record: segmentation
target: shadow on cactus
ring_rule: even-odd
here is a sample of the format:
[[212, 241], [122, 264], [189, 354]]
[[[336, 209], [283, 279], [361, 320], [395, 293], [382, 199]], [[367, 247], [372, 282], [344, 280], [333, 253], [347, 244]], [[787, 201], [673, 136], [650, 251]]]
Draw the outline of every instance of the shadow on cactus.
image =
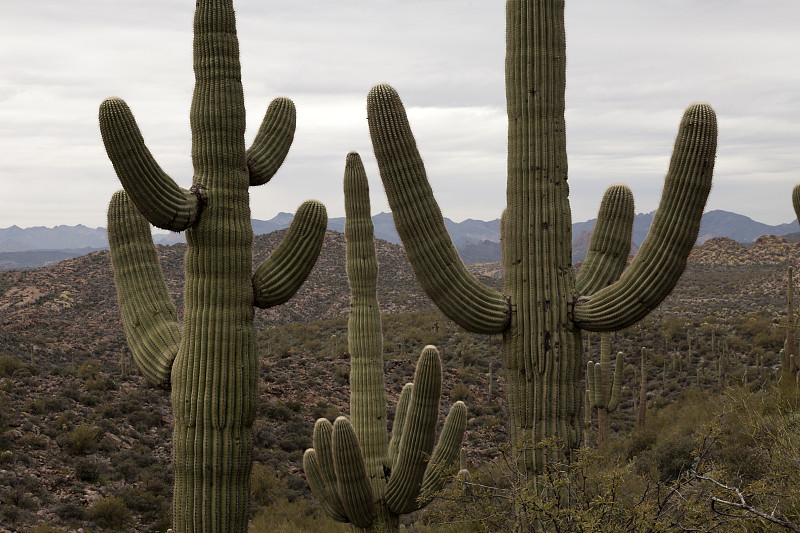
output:
[[[253, 441], [251, 433], [257, 390], [258, 365], [253, 326], [254, 307], [265, 308], [286, 302], [304, 282], [321, 249], [327, 223], [325, 207], [312, 200], [301, 205], [285, 238], [268, 259], [253, 272], [249, 187], [268, 183], [288, 153], [295, 131], [295, 108], [291, 101], [282, 97], [272, 102], [250, 149], [244, 148], [245, 113], [234, 10], [231, 0], [198, 0], [194, 22], [194, 56], [195, 85], [190, 114], [192, 138], [193, 185], [187, 190], [177, 185], [155, 162], [127, 105], [120, 98], [109, 98], [100, 106], [100, 126], [105, 148], [124, 189], [113, 196], [108, 210], [108, 231], [115, 279], [127, 339], [136, 363], [150, 382], [170, 388], [174, 419], [173, 460], [175, 475], [173, 519], [175, 531], [246, 531]], [[177, 323], [175, 309], [168, 295], [150, 233], [150, 224], [169, 230], [187, 232], [185, 310], [182, 326]]]
[[[684, 269], [688, 255], [696, 240], [703, 210], [710, 190], [716, 150], [717, 126], [714, 110], [705, 103], [692, 104], [683, 114], [659, 205], [648, 236], [628, 269], [618, 279], [594, 292], [581, 292], [582, 280], [592, 270], [605, 277], [618, 258], [603, 256], [594, 269], [583, 268], [575, 278], [571, 254], [571, 213], [568, 198], [565, 110], [566, 54], [563, 0], [507, 0], [506, 5], [506, 88], [508, 123], [507, 205], [500, 222], [504, 288], [502, 293], [478, 283], [461, 262], [447, 232], [398, 92], [388, 85], [376, 85], [368, 94], [367, 111], [372, 143], [396, 227], [416, 275], [427, 294], [448, 317], [471, 332], [502, 335], [512, 444], [528, 439], [535, 443], [555, 438], [561, 441], [568, 456], [581, 444], [583, 403], [581, 331], [614, 331], [624, 329], [646, 316], [670, 293]], [[561, 453], [536, 448], [524, 454], [522, 471], [532, 477], [548, 463], [564, 460]]]
[[466, 424], [466, 405], [459, 401], [451, 407], [438, 442], [434, 448], [442, 384], [441, 360], [436, 347], [426, 346], [420, 355], [413, 382], [405, 385], [398, 402], [391, 439], [387, 431], [381, 321], [377, 295], [377, 263], [370, 210], [368, 182], [360, 157], [354, 152], [347, 155], [344, 181], [346, 220], [346, 266], [351, 295], [348, 338], [351, 365], [350, 380], [351, 393], [350, 408], [351, 420], [339, 416], [333, 424], [323, 418], [316, 421], [313, 434], [313, 447], [305, 452], [303, 463], [310, 487], [328, 514], [335, 520], [352, 523], [358, 528], [370, 531], [394, 531], [399, 528], [399, 516], [423, 508], [444, 485], [458, 456]]

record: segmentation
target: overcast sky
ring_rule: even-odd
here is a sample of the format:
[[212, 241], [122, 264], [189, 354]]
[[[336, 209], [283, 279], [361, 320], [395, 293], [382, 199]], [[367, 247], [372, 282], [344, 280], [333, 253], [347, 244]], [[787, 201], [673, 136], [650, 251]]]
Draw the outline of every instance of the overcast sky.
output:
[[[269, 184], [252, 190], [252, 215], [266, 220], [313, 197], [325, 202], [330, 216], [343, 216], [342, 179], [346, 152], [356, 149], [364, 159], [370, 179], [373, 212], [388, 211], [368, 135], [364, 97], [374, 83], [389, 82], [403, 97], [434, 189], [445, 216], [454, 220], [499, 218], [505, 203], [506, 131], [504, 80], [504, 8], [501, 0], [237, 0], [236, 5], [248, 123], [247, 142], [251, 142], [270, 99], [280, 95], [294, 99], [299, 115], [294, 144], [281, 170]], [[594, 218], [604, 189], [613, 182], [626, 182], [634, 191], [637, 213], [655, 210], [682, 109], [694, 101], [709, 101], [717, 112], [720, 131], [714, 185], [707, 208], [734, 211], [773, 225], [794, 220], [790, 193], [800, 174], [800, 0], [567, 0], [567, 130], [573, 221]], [[106, 96], [122, 96], [132, 108], [148, 145], [164, 169], [186, 188], [192, 183], [188, 115], [193, 84], [191, 61], [193, 1], [185, 0], [0, 0], [0, 228], [84, 224], [91, 227], [104, 226], [107, 201], [119, 185], [103, 149], [97, 124], [97, 107]]]

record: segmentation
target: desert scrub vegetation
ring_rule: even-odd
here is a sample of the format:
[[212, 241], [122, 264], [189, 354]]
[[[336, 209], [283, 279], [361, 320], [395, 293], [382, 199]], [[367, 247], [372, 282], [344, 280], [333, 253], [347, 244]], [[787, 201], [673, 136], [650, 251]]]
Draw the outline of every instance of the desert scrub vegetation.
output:
[[[582, 447], [572, 464], [556, 464], [537, 478], [535, 485], [526, 481], [506, 445], [494, 460], [473, 466], [468, 477], [462, 477], [441, 493], [438, 501], [412, 530], [444, 532], [512, 531], [524, 524], [523, 530], [591, 532], [727, 531], [732, 532], [798, 531], [800, 527], [800, 487], [796, 482], [800, 473], [800, 404], [796, 391], [787, 394], [774, 387], [733, 387], [718, 391], [691, 390], [650, 418], [644, 429], [631, 432], [598, 448]], [[544, 448], [561, 446], [557, 441], [536, 444]], [[567, 497], [570, 506], [559, 505]]]

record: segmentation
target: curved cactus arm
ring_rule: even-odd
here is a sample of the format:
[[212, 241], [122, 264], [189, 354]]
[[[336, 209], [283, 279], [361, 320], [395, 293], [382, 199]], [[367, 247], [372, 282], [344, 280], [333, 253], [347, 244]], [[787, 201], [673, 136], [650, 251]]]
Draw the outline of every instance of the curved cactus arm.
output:
[[311, 448], [306, 450], [303, 457], [303, 467], [310, 487], [315, 496], [317, 497], [326, 513], [333, 519], [340, 522], [348, 522], [350, 521], [343, 509], [341, 501], [336, 490], [335, 484], [331, 485], [322, 473], [320, 468], [315, 449]]
[[449, 478], [448, 473], [458, 457], [467, 423], [467, 412], [466, 405], [459, 400], [451, 408], [446, 419], [438, 441], [424, 473], [421, 489], [417, 501], [417, 509], [425, 507], [445, 485]]
[[396, 227], [416, 276], [426, 293], [449, 318], [471, 332], [492, 334], [501, 333], [507, 329], [510, 319], [510, 308], [505, 296], [481, 284], [466, 269], [461, 261], [445, 227], [441, 212], [431, 189], [402, 103], [396, 91], [388, 85], [377, 85], [369, 91], [367, 111], [369, 127], [375, 154]]
[[576, 277], [576, 291], [582, 295], [591, 295], [617, 280], [625, 267], [630, 250], [635, 213], [633, 195], [629, 188], [623, 184], [614, 184], [607, 189], [602, 200], [586, 257]]
[[623, 367], [624, 357], [622, 352], [618, 352], [616, 356], [615, 365], [615, 372], [614, 376], [607, 408], [607, 412], [614, 412], [618, 407], [620, 402], [621, 394], [623, 371]]
[[800, 182], [794, 186], [792, 193], [792, 199], [793, 205], [796, 215], [799, 221], [800, 219]]
[[181, 339], [174, 306], [167, 292], [148, 223], [133, 204], [125, 191], [119, 191], [112, 196], [108, 211], [108, 235], [115, 281], [126, 337], [135, 361], [146, 378], [158, 386], [169, 386], [171, 367], [179, 348]]
[[391, 436], [388, 449], [388, 459], [391, 470], [394, 471], [398, 456], [404, 426], [414, 387], [414, 383], [407, 383], [404, 387], [398, 400]]
[[173, 231], [182, 231], [190, 227], [196, 222], [205, 203], [204, 190], [200, 187], [193, 187], [190, 191], [179, 187], [159, 166], [145, 144], [132, 112], [124, 101], [118, 98], [108, 98], [100, 105], [99, 118], [101, 134], [108, 156], [122, 185], [143, 216], [156, 227]]
[[286, 302], [293, 296], [303, 283], [315, 264], [321, 250], [327, 225], [327, 214], [324, 205], [314, 200], [308, 200], [300, 206], [282, 242], [265, 261], [261, 264], [253, 275], [254, 303], [258, 308], [269, 308]]
[[[592, 411], [593, 405], [591, 402], [590, 390], [587, 388], [585, 391], [584, 403], [585, 401], [584, 410], [584, 429], [588, 430], [591, 426], [592, 420]], [[589, 374], [587, 370], [587, 379]]]
[[332, 444], [334, 465], [337, 481], [337, 489], [347, 516], [354, 525], [361, 528], [368, 528], [372, 523], [376, 516], [371, 487], [368, 479], [361, 449], [354, 429], [347, 418], [340, 416], [335, 421], [333, 425]]
[[276, 98], [271, 102], [251, 147], [247, 149], [246, 154], [251, 186], [257, 186], [267, 183], [279, 169], [288, 153], [292, 143], [296, 126], [296, 111], [293, 102], [287, 98]]
[[611, 331], [623, 329], [635, 323], [660, 304], [674, 287], [685, 267], [688, 256], [697, 238], [703, 211], [711, 186], [717, 143], [717, 123], [714, 111], [708, 104], [695, 103], [686, 110], [680, 125], [659, 205], [648, 236], [630, 266], [615, 283], [591, 296], [578, 298], [574, 310], [573, 320], [580, 328], [595, 331]]
[[402, 432], [397, 461], [389, 479], [386, 492], [386, 503], [389, 509], [396, 514], [405, 514], [416, 510], [416, 501], [424, 474], [433, 449], [437, 422], [442, 382], [441, 360], [437, 348], [429, 345], [422, 350], [415, 373], [414, 386]]

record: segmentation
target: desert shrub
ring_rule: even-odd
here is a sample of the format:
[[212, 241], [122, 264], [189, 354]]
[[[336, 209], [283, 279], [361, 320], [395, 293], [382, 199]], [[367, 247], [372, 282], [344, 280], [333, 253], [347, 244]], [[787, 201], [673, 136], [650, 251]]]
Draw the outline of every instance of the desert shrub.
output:
[[58, 440], [59, 444], [71, 453], [75, 455], [84, 455], [94, 450], [99, 440], [99, 429], [92, 424], [84, 423], [79, 425], [69, 433], [61, 436]]
[[30, 530], [30, 533], [66, 533], [67, 531], [66, 529], [45, 524], [38, 524], [34, 528]]
[[460, 382], [455, 384], [454, 384], [450, 391], [450, 400], [454, 402], [457, 401], [465, 401], [471, 399], [473, 395], [467, 386]]
[[71, 502], [66, 502], [57, 506], [55, 510], [57, 516], [62, 520], [68, 522], [73, 522], [85, 520], [86, 514], [84, 507], [75, 502], [69, 501]]
[[102, 468], [100, 463], [93, 459], [82, 457], [77, 459], [74, 466], [75, 470], [75, 474], [78, 479], [85, 482], [94, 482], [98, 480], [102, 473]]
[[254, 503], [263, 506], [271, 505], [284, 495], [287, 487], [287, 483], [285, 477], [281, 476], [277, 469], [258, 463], [254, 463], [250, 480], [250, 490]]
[[14, 355], [4, 355], [0, 357], [0, 377], [11, 377], [19, 369], [23, 366], [22, 362]]
[[121, 528], [129, 523], [132, 516], [132, 513], [119, 496], [111, 496], [100, 499], [93, 503], [88, 512], [88, 518], [103, 528], [112, 528], [117, 529]]

